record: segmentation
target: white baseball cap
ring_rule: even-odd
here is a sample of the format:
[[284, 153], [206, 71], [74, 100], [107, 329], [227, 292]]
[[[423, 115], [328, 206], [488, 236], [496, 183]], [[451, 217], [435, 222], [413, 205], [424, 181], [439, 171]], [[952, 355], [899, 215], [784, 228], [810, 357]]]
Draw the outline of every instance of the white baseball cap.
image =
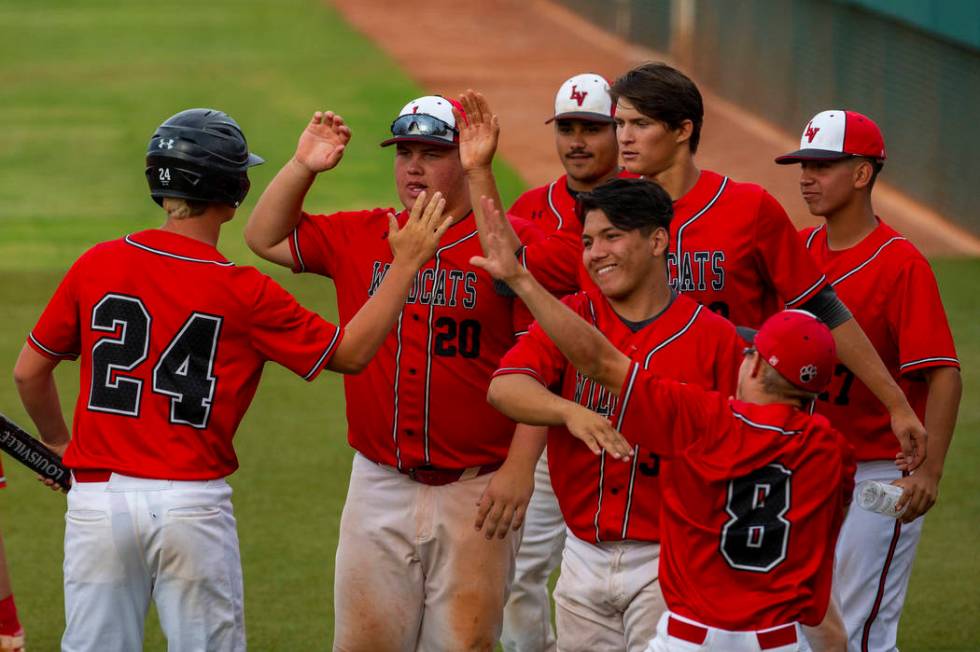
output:
[[609, 92], [609, 84], [602, 76], [592, 73], [585, 73], [574, 76], [563, 83], [555, 96], [555, 113], [553, 117], [546, 121], [546, 124], [558, 119], [573, 119], [612, 123], [616, 109]]
[[801, 138], [799, 150], [775, 158], [776, 164], [790, 164], [805, 161], [833, 161], [853, 156], [866, 157], [882, 161], [886, 158], [883, 137], [879, 128], [871, 119], [857, 112], [841, 110], [828, 110], [819, 113], [812, 118], [805, 127]]
[[397, 118], [392, 122], [391, 129], [392, 137], [382, 142], [382, 147], [399, 142], [423, 142], [449, 146], [458, 145], [459, 134], [453, 112], [454, 107], [461, 115], [465, 115], [462, 105], [454, 99], [432, 95], [421, 97], [411, 101], [402, 108]]

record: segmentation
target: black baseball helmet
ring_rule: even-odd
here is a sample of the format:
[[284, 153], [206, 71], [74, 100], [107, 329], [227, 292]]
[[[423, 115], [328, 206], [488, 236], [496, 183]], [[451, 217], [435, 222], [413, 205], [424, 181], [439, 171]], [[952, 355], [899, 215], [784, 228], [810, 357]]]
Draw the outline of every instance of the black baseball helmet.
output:
[[164, 196], [201, 201], [225, 203], [237, 207], [246, 196], [250, 187], [247, 171], [249, 167], [263, 163], [264, 159], [249, 152], [246, 140], [239, 125], [227, 114], [213, 109], [199, 108], [183, 111], [169, 118], [157, 128], [148, 145], [145, 172], [153, 199], [161, 206]]

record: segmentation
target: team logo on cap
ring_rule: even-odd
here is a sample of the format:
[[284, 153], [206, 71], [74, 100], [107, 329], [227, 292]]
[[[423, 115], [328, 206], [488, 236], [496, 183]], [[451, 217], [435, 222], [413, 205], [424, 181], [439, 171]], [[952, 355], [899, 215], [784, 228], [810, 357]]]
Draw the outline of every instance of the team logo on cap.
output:
[[799, 376], [802, 383], [807, 384], [811, 382], [816, 376], [818, 371], [816, 366], [812, 364], [808, 364], [800, 369], [800, 372]]
[[807, 138], [809, 143], [812, 143], [817, 134], [821, 129], [818, 127], [812, 127], [812, 120], [807, 126], [805, 133], [806, 138]]
[[577, 91], [577, 85], [573, 85], [571, 90], [570, 99], [575, 100], [580, 108], [582, 106], [588, 93], [587, 91]]

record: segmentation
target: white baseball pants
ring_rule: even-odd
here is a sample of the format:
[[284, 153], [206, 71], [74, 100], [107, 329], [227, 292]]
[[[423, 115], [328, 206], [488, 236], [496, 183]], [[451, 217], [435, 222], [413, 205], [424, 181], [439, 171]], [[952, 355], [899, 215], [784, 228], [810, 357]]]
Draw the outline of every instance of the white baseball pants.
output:
[[[805, 645], [801, 628], [797, 623], [773, 629], [782, 631], [786, 627], [794, 628], [796, 642], [781, 645], [766, 643], [765, 634], [773, 630], [749, 631], [730, 631], [707, 626], [690, 619], [666, 612], [660, 618], [656, 628], [656, 638], [651, 640], [645, 652], [797, 652], [810, 649]], [[671, 618], [691, 625], [700, 630], [699, 634], [704, 636], [701, 644], [668, 634], [668, 623]]]
[[494, 474], [490, 473], [440, 486], [423, 485], [392, 468], [372, 462], [360, 454], [355, 454], [347, 498], [341, 519], [334, 582], [335, 633], [334, 650], [342, 652], [454, 652], [491, 649], [500, 636], [502, 618], [521, 533], [512, 531], [503, 539], [488, 540], [474, 527], [478, 501]]
[[66, 626], [62, 641], [62, 652], [130, 652], [143, 649], [144, 622], [151, 597], [154, 601], [170, 652], [245, 651], [242, 575], [238, 540], [231, 502], [231, 489], [224, 479], [200, 482], [148, 480], [113, 473], [108, 482], [75, 483], [69, 493], [66, 517], [64, 573]]
[[535, 488], [526, 513], [523, 536], [516, 562], [516, 572], [509, 599], [505, 608], [501, 644], [505, 652], [555, 652], [556, 640], [551, 621], [551, 608], [548, 590], [548, 579], [561, 562], [566, 533], [566, 527], [552, 487], [545, 449], [535, 468]]
[[560, 575], [554, 592], [559, 652], [584, 652], [605, 651], [642, 652], [655, 635], [657, 621], [666, 608], [658, 581], [660, 545], [655, 542], [624, 541], [595, 544], [581, 540], [568, 531]]
[[[883, 652], [896, 650], [897, 631], [924, 518], [920, 517], [910, 524], [902, 524], [894, 518], [867, 511], [852, 505], [843, 524], [836, 549], [835, 592], [848, 635], [848, 651], [853, 652]], [[900, 478], [901, 473], [890, 460], [858, 463], [855, 482], [874, 479], [888, 482]]]

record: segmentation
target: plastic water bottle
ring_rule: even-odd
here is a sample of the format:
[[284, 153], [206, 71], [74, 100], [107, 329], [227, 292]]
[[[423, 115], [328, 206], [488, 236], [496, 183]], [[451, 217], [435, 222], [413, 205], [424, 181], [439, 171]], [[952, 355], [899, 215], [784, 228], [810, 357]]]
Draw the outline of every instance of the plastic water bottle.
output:
[[867, 480], [858, 484], [855, 490], [856, 502], [860, 508], [891, 517], [898, 517], [904, 512], [905, 506], [900, 510], [896, 510], [895, 506], [903, 494], [902, 488], [889, 483], [873, 480]]

